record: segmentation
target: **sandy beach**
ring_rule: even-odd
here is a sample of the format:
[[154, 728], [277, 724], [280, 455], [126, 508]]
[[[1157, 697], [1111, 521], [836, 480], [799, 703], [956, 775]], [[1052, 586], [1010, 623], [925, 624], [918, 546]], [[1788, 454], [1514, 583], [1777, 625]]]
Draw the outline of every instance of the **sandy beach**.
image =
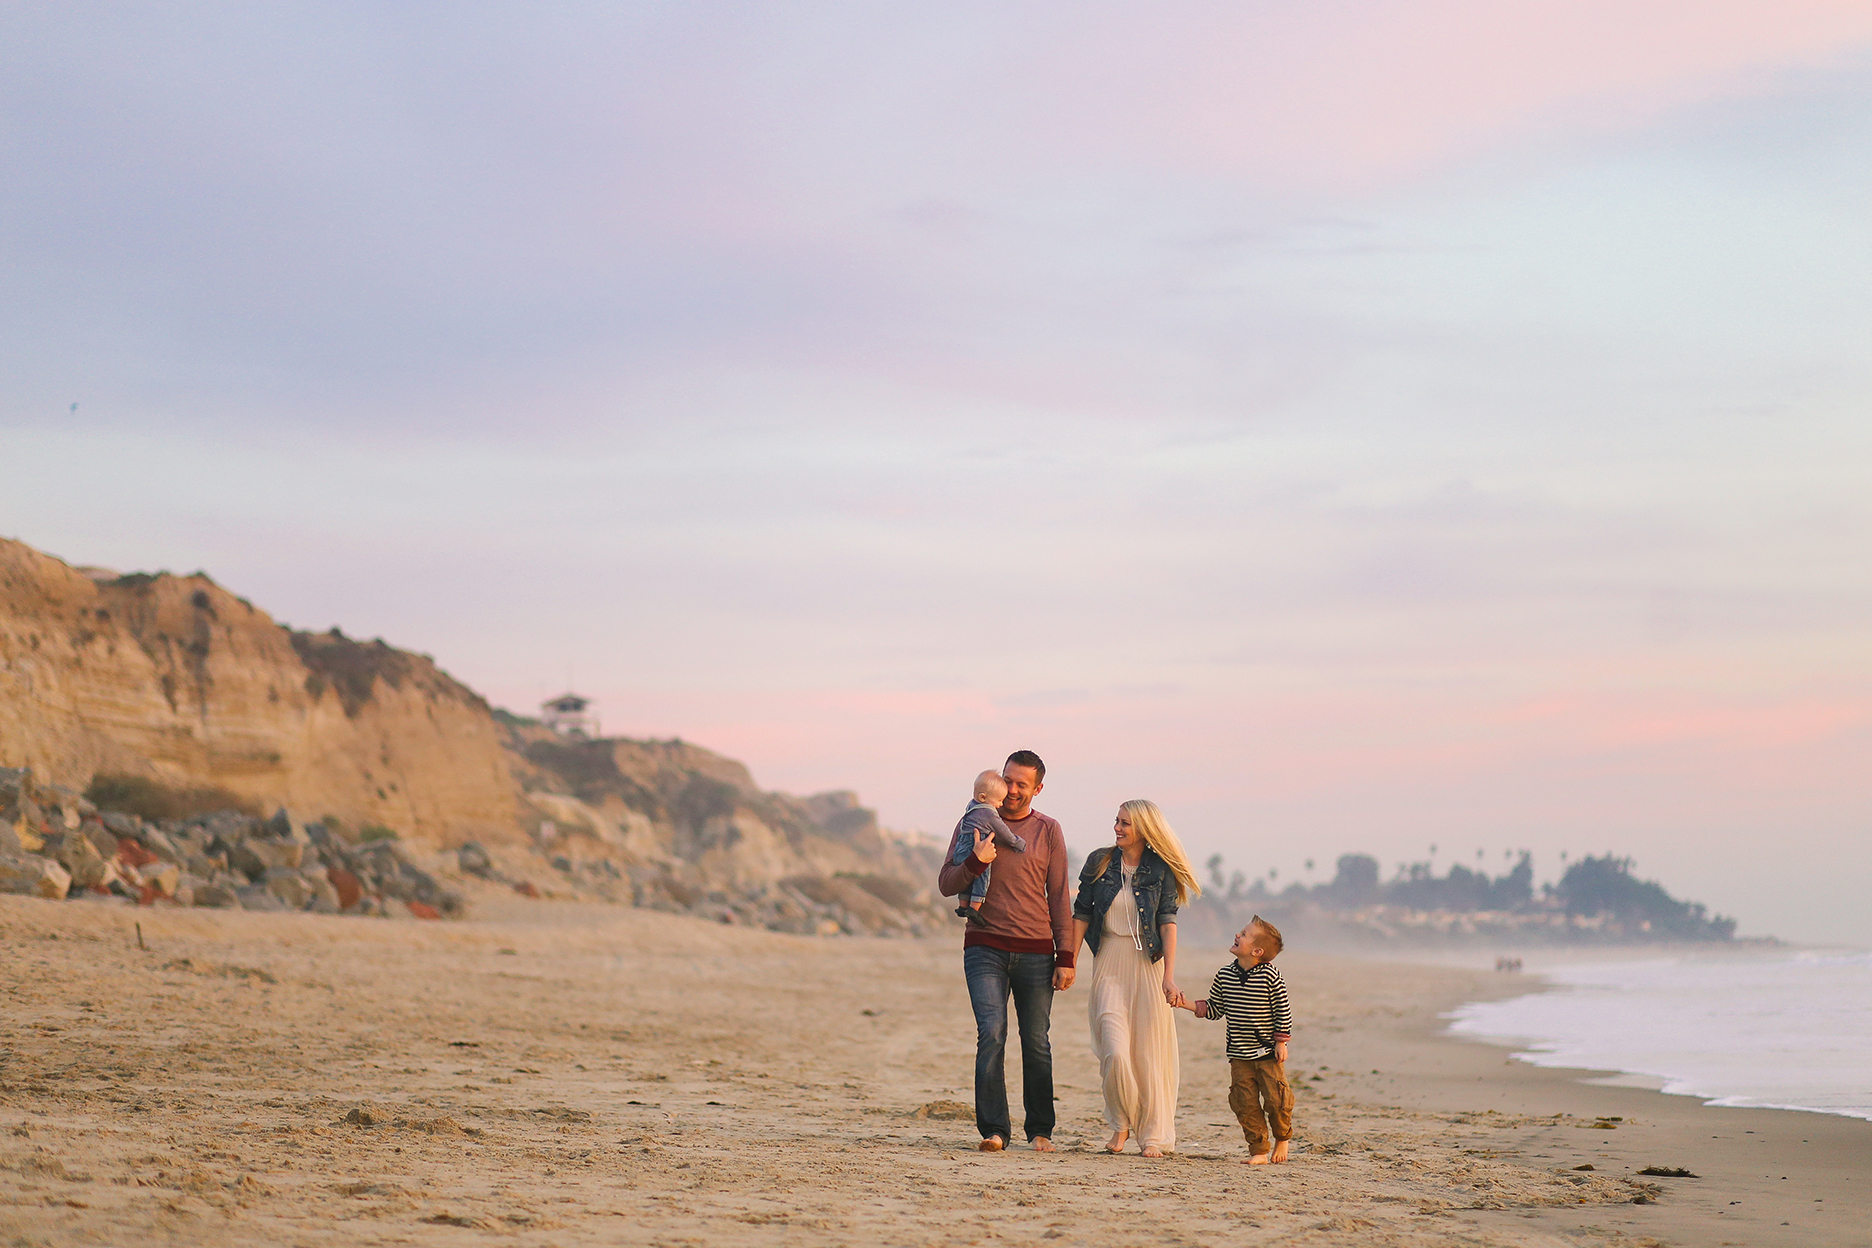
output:
[[[622, 908], [506, 898], [490, 890], [458, 924], [0, 900], [0, 1230], [8, 1244], [670, 1244], [965, 1243], [1236, 1244], [1250, 1237], [1311, 1245], [1868, 1244], [1866, 1189], [1872, 1182], [1872, 1122], [1810, 1114], [1720, 1108], [1511, 1061], [1503, 1049], [1441, 1037], [1439, 1011], [1533, 985], [1487, 972], [1289, 953], [1282, 960], [1299, 1019], [1290, 1070], [1300, 1090], [1294, 1163], [1252, 1170], [1226, 1104], [1221, 1027], [1180, 1015], [1183, 1075], [1178, 1152], [1160, 1161], [1103, 1155], [1096, 1069], [1088, 1051], [1082, 987], [1055, 1000], [1060, 1153], [978, 1154], [969, 1102], [973, 1033], [959, 970], [958, 937], [924, 941], [793, 937]], [[1195, 995], [1225, 954], [1186, 951], [1179, 979]], [[1638, 1178], [1643, 1166], [1688, 1167], [1698, 1179]]]

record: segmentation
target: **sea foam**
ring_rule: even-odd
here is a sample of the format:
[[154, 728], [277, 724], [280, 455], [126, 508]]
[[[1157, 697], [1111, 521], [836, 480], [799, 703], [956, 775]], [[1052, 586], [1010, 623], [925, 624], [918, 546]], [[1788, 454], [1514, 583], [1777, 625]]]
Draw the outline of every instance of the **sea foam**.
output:
[[1467, 1004], [1450, 1014], [1452, 1034], [1513, 1044], [1519, 1057], [1536, 1065], [1618, 1071], [1657, 1080], [1664, 1092], [1698, 1097], [1717, 1105], [1808, 1110], [1872, 1119], [1872, 953], [1734, 952], [1685, 954], [1668, 958], [1560, 966], [1543, 973], [1554, 989], [1505, 1000]]

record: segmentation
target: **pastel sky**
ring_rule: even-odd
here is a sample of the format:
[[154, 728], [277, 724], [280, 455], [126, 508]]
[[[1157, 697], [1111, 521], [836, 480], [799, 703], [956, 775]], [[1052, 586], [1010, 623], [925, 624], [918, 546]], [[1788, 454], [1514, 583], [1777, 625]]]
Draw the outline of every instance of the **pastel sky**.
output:
[[744, 760], [773, 788], [856, 788], [892, 827], [947, 832], [975, 771], [1024, 746], [1053, 767], [1041, 804], [1089, 851], [1124, 798], [1157, 799], [1197, 856], [1286, 880], [1327, 875], [1340, 852], [1489, 864], [1524, 846], [1550, 879], [1566, 854], [1610, 851], [1758, 933], [1872, 944], [1872, 5], [1809, 1], [1238, 3], [1219, 4], [633, 4], [8, 5], [0, 27], [0, 531], [79, 564], [208, 572], [282, 619], [424, 650], [497, 703], [524, 711], [569, 682], [599, 698], [608, 731], [692, 739]]

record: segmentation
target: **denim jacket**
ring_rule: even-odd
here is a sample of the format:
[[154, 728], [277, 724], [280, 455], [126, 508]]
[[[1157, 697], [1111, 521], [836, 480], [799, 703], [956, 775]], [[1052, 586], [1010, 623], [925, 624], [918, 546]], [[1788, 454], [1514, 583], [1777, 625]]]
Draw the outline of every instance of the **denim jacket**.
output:
[[[1178, 906], [1175, 876], [1163, 859], [1146, 845], [1132, 882], [1133, 892], [1138, 906], [1137, 929], [1152, 962], [1160, 960], [1164, 952], [1161, 927], [1174, 921]], [[1081, 873], [1073, 908], [1074, 918], [1088, 922], [1086, 938], [1093, 954], [1097, 956], [1107, 910], [1123, 886], [1121, 853], [1113, 847], [1090, 854]], [[1105, 859], [1103, 871], [1097, 874], [1101, 858]]]

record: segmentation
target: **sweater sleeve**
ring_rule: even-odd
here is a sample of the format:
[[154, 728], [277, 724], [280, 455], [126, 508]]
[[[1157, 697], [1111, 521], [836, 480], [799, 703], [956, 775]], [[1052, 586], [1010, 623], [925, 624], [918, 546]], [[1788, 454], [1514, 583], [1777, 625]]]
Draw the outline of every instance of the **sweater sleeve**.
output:
[[1274, 971], [1269, 990], [1269, 1002], [1272, 1016], [1274, 1039], [1278, 1042], [1286, 1041], [1291, 1039], [1293, 1023], [1289, 997], [1284, 981], [1278, 971]]
[[988, 869], [988, 864], [976, 857], [973, 852], [965, 855], [960, 863], [952, 861], [957, 847], [957, 840], [962, 834], [959, 827], [952, 840], [938, 876], [938, 892], [944, 896], [955, 896], [966, 890], [978, 876]]
[[1219, 1020], [1225, 1018], [1227, 1013], [1224, 995], [1223, 971], [1218, 971], [1212, 980], [1207, 998], [1206, 1019]]
[[1057, 822], [1050, 822], [1046, 832], [1049, 842], [1047, 893], [1050, 920], [1054, 941], [1056, 967], [1071, 968], [1075, 966], [1077, 952], [1072, 941], [1074, 904], [1068, 888], [1066, 851], [1062, 830]]

